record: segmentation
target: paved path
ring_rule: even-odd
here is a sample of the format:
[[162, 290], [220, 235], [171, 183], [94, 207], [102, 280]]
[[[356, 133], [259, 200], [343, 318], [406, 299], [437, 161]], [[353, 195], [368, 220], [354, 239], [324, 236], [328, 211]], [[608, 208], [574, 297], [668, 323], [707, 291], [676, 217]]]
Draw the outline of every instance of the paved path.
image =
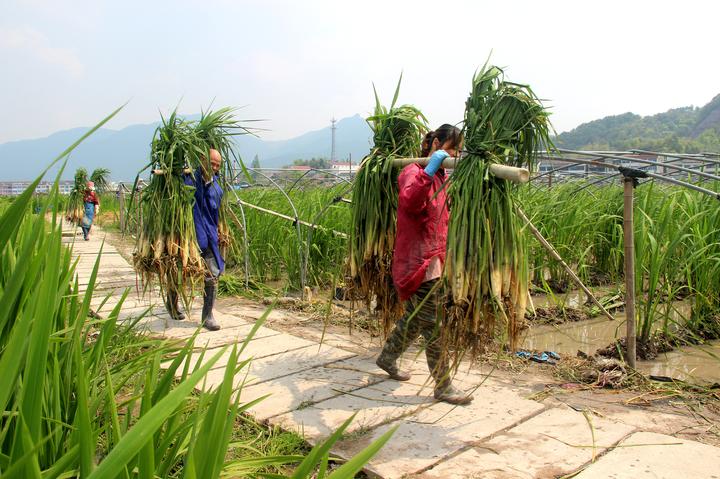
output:
[[[486, 377], [475, 371], [459, 373], [455, 384], [468, 391], [480, 386], [470, 407], [455, 407], [432, 400], [432, 389], [424, 384], [428, 374], [424, 359], [406, 358], [415, 375], [409, 383], [390, 381], [374, 364], [374, 359], [343, 348], [342, 336], [322, 344], [261, 326], [240, 358], [253, 358], [247, 375], [236, 378], [245, 384], [241, 396], [244, 401], [271, 394], [249, 410], [258, 420], [302, 433], [311, 444], [326, 437], [354, 412], [358, 412], [347, 437], [333, 452], [341, 457], [351, 457], [392, 426], [400, 426], [391, 440], [369, 464], [366, 471], [384, 478], [553, 478], [581, 470], [578, 478], [699, 477], [720, 478], [720, 448], [647, 431], [657, 417], [602, 417], [589, 412], [581, 412], [559, 403], [550, 405], [528, 399], [532, 392], [501, 378]], [[150, 333], [176, 339], [192, 336], [199, 324], [199, 302], [185, 321], [173, 321], [165, 311], [156, 292], [150, 291], [143, 298], [136, 293], [136, 278], [133, 269], [112, 244], [102, 244], [103, 234], [97, 227], [87, 243], [69, 230], [65, 239], [78, 259], [77, 273], [81, 284], [86, 285], [101, 246], [103, 251], [93, 307], [102, 315], [114, 307], [125, 289], [131, 288], [120, 317], [126, 319], [150, 311], [138, 326]], [[265, 308], [248, 306], [216, 311], [223, 330], [199, 333], [196, 345], [213, 349], [245, 339], [255, 320], [263, 314]], [[206, 388], [216, 385], [223, 379], [223, 358], [207, 376]], [[275, 311], [270, 313], [279, 319], [294, 313]]]

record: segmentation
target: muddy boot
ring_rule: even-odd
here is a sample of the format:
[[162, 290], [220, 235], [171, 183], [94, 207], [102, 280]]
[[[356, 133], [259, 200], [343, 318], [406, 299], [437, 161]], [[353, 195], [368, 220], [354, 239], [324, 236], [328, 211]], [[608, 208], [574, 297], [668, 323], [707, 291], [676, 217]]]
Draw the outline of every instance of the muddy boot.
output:
[[456, 388], [451, 384], [439, 389], [437, 387], [434, 391], [434, 396], [436, 400], [458, 405], [466, 405], [472, 402], [473, 396], [462, 391]]
[[397, 358], [386, 352], [387, 348], [387, 343], [386, 346], [376, 361], [376, 365], [386, 372], [390, 377], [392, 379], [399, 381], [407, 381], [412, 377], [408, 372], [400, 370], [397, 366], [396, 359]]
[[426, 330], [424, 335], [426, 340], [426, 356], [429, 369], [431, 374], [435, 381], [434, 395], [435, 399], [441, 401], [457, 405], [464, 405], [468, 404], [473, 400], [473, 396], [466, 393], [456, 388], [452, 384], [452, 375], [446, 355], [442, 351], [441, 345], [436, 331], [429, 332]]
[[185, 315], [179, 310], [178, 303], [178, 297], [177, 292], [172, 292], [168, 291], [165, 304], [166, 308], [172, 319], [177, 320], [185, 320]]
[[407, 315], [398, 321], [394, 329], [387, 339], [382, 351], [380, 355], [376, 361], [376, 365], [388, 373], [391, 379], [402, 381], [406, 381], [412, 377], [408, 372], [399, 370], [396, 363], [398, 358], [419, 335], [420, 331], [421, 323], [417, 321], [410, 320]]
[[203, 306], [201, 319], [203, 327], [211, 331], [216, 331], [220, 329], [220, 325], [214, 318], [212, 312], [216, 294], [216, 283], [211, 280], [206, 280], [203, 301]]

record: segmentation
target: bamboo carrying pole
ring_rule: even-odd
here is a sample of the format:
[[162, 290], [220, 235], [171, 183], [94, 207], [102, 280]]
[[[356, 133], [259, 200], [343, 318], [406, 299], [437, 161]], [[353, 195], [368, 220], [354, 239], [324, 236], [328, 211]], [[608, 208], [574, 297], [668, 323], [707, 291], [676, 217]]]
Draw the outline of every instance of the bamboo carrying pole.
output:
[[574, 281], [584, 292], [587, 296], [601, 311], [608, 319], [613, 320], [615, 319], [602, 305], [581, 280], [564, 261], [556, 250], [542, 235], [538, 229], [534, 226], [530, 220], [520, 208], [516, 208], [517, 213], [526, 223], [535, 237], [540, 243], [551, 255], [556, 260], [557, 260]]
[[[490, 173], [499, 178], [517, 183], [527, 183], [530, 177], [528, 169], [498, 164], [490, 164]], [[392, 160], [395, 166], [402, 167], [415, 163], [425, 167], [429, 162], [429, 158], [397, 158]], [[451, 169], [455, 167], [457, 159], [453, 158], [447, 158], [442, 162], [442, 167]]]
[[[151, 174], [158, 175], [164, 175], [165, 173], [166, 172], [162, 169], [153, 169], [152, 171], [151, 169]], [[193, 170], [189, 168], [185, 168], [182, 173], [189, 174], [193, 172]]]
[[635, 291], [634, 287], [635, 279], [634, 265], [635, 261], [634, 254], [634, 229], [633, 206], [633, 197], [635, 182], [635, 178], [624, 177], [624, 211], [623, 216], [624, 238], [624, 261], [626, 296], [626, 341], [627, 347], [626, 362], [630, 367], [635, 368], [636, 358], [636, 331], [635, 308]]

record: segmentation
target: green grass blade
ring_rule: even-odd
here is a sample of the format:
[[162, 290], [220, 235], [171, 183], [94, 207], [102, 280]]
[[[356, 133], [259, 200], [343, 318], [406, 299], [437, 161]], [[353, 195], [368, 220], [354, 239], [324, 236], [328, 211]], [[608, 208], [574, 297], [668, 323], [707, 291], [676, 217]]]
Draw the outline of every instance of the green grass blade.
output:
[[93, 479], [99, 479], [112, 476], [133, 458], [165, 421], [185, 399], [224, 353], [227, 348], [223, 348], [160, 401], [130, 429], [126, 433], [119, 444], [109, 453], [88, 478]]
[[395, 426], [385, 433], [379, 438], [332, 473], [327, 479], [335, 479], [354, 478], [357, 472], [359, 472], [370, 459], [384, 446], [394, 433], [399, 426]]

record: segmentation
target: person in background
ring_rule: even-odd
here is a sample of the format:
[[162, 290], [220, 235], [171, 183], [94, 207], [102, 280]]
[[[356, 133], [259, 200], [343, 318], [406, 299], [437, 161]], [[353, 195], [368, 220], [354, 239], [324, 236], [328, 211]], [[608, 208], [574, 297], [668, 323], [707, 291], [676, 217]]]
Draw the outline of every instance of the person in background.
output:
[[[197, 169], [193, 175], [185, 175], [185, 184], [195, 187], [195, 203], [193, 207], [193, 217], [197, 240], [206, 268], [206, 272], [204, 284], [203, 307], [201, 317], [202, 326], [211, 331], [216, 331], [220, 329], [220, 325], [213, 316], [213, 309], [217, 291], [218, 278], [224, 270], [224, 260], [220, 252], [218, 236], [219, 210], [223, 194], [217, 176], [222, 163], [222, 158], [218, 150], [209, 149], [209, 160], [203, 158], [203, 166]], [[179, 311], [177, 292], [168, 291], [166, 306], [171, 316], [175, 319], [181, 320], [186, 317]]]
[[96, 193], [94, 183], [91, 181], [87, 181], [86, 188], [83, 199], [84, 210], [84, 214], [80, 224], [83, 234], [84, 240], [89, 242], [91, 227], [95, 217], [99, 212], [100, 203]]
[[443, 307], [439, 284], [445, 258], [449, 214], [444, 186], [446, 175], [442, 165], [444, 158], [457, 156], [462, 147], [462, 132], [456, 127], [445, 123], [435, 131], [427, 134], [422, 145], [422, 155], [431, 157], [426, 167], [414, 163], [405, 167], [398, 177], [399, 195], [397, 215], [397, 230], [392, 267], [393, 281], [401, 300], [406, 301], [406, 314], [398, 322], [386, 342], [376, 364], [393, 379], [406, 382], [411, 376], [397, 367], [397, 359], [421, 334], [424, 339], [428, 367], [435, 382], [434, 398], [453, 404], [468, 404], [474, 398], [453, 386], [448, 361], [442, 353], [439, 337]]

